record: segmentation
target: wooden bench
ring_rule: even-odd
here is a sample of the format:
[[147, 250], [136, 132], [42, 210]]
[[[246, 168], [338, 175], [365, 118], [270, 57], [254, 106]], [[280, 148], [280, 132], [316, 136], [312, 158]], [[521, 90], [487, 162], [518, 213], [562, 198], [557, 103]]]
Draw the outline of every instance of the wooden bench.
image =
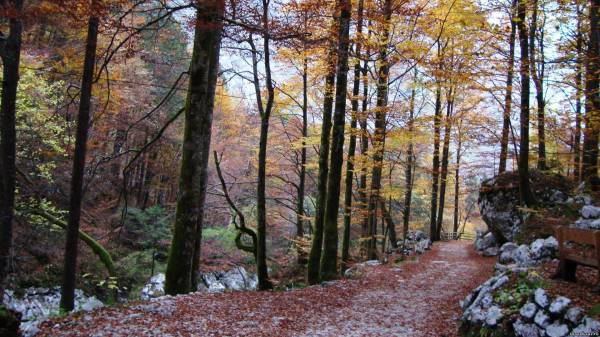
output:
[[[600, 277], [600, 230], [592, 230], [573, 228], [562, 226], [558, 226], [555, 231], [557, 239], [559, 243], [559, 256], [560, 262], [557, 270], [555, 274], [555, 278], [559, 278], [572, 282], [576, 282], [576, 271], [577, 265], [583, 265], [599, 269], [599, 279]], [[582, 249], [577, 247], [573, 248], [566, 246], [567, 241], [580, 245], [588, 245], [594, 248], [590, 250]], [[596, 290], [600, 289], [600, 279]]]

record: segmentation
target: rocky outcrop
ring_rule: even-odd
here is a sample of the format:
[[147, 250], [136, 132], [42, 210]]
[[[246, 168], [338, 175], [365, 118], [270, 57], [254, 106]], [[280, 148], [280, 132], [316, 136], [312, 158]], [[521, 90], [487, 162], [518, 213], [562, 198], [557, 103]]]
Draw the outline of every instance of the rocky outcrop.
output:
[[[200, 280], [197, 291], [206, 292], [243, 291], [256, 290], [258, 282], [256, 275], [247, 272], [244, 267], [236, 267], [227, 271], [220, 271], [204, 273], [200, 276]], [[145, 300], [160, 297], [165, 295], [164, 291], [165, 275], [161, 273], [150, 278], [148, 282], [141, 290], [140, 297]]]
[[[60, 286], [53, 288], [26, 288], [22, 296], [16, 295], [14, 291], [10, 290], [6, 290], [4, 296], [4, 305], [10, 310], [20, 313], [21, 317], [21, 322], [20, 327], [22, 334], [26, 337], [35, 335], [39, 330], [38, 328], [39, 324], [48, 318], [59, 314], [60, 294]], [[75, 292], [75, 311], [90, 311], [105, 305], [94, 296], [87, 296], [78, 288]]]
[[464, 299], [460, 304], [464, 311], [461, 321], [461, 332], [463, 336], [480, 336], [480, 332], [484, 330], [489, 331], [495, 329], [502, 331], [502, 336], [511, 337], [563, 337], [571, 335], [589, 335], [600, 332], [600, 322], [588, 317], [584, 317], [582, 309], [578, 307], [570, 307], [571, 299], [561, 296], [552, 299], [543, 288], [533, 288], [537, 283], [536, 276], [532, 274], [518, 280], [519, 291], [511, 291], [511, 278], [519, 277], [514, 274], [505, 272], [491, 278], [477, 288]]
[[[529, 217], [529, 213], [522, 211], [519, 198], [518, 177], [515, 172], [507, 172], [498, 176], [483, 182], [481, 186], [478, 202], [482, 218], [499, 243], [514, 241]], [[579, 203], [584, 204], [591, 202], [590, 197], [583, 196], [569, 197], [572, 186], [565, 178], [559, 175], [544, 174], [533, 170], [531, 174], [531, 186], [538, 203], [545, 204]]]

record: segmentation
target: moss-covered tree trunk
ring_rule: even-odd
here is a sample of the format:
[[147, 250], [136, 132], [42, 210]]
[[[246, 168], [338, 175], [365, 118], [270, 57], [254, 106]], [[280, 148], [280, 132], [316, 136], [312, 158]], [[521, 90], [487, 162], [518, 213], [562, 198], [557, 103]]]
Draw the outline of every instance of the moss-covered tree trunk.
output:
[[[83, 187], [85, 164], [90, 117], [92, 90], [96, 53], [99, 20], [97, 16], [92, 15], [89, 19], [84, 61], [77, 125], [70, 194], [68, 222], [64, 260], [63, 280], [61, 294], [60, 306], [62, 310], [69, 311], [74, 309], [79, 232], [80, 221], [83, 193]], [[96, 2], [92, 0], [92, 14], [96, 11]]]
[[[20, 52], [21, 48], [22, 22], [19, 16], [23, 6], [22, 0], [6, 1], [7, 7], [13, 7], [17, 15], [9, 19], [9, 32], [5, 41], [0, 41], [0, 55], [3, 65], [3, 71], [2, 92], [0, 105], [0, 298], [3, 298], [4, 288], [4, 282], [7, 275], [12, 244], [16, 169], [15, 163], [16, 149], [16, 130], [15, 126], [16, 116], [16, 104], [19, 75]], [[2, 6], [5, 2], [0, 2], [0, 10], [9, 10]]]
[[165, 293], [173, 295], [195, 291], [196, 273], [199, 265], [200, 245], [206, 188], [207, 172], [215, 91], [219, 66], [219, 57], [222, 29], [222, 17], [224, 9], [224, 1], [206, 2], [198, 3], [193, 51], [190, 67], [188, 92], [185, 109], [185, 124], [180, 175], [179, 192], [173, 235], [166, 272]]

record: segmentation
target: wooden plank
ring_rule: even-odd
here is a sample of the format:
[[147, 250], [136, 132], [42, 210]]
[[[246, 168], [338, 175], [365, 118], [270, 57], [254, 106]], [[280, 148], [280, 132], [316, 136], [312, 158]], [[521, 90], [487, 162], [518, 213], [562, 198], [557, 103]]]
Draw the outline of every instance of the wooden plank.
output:
[[568, 228], [564, 227], [561, 229], [563, 234], [562, 239], [565, 241], [572, 241], [578, 243], [586, 244], [595, 245], [596, 241], [595, 236], [596, 231], [574, 228]]
[[588, 266], [593, 267], [599, 267], [598, 260], [594, 258], [585, 257], [580, 255], [574, 254], [567, 254], [569, 255], [564, 254], [566, 255], [561, 255], [561, 258], [563, 258], [567, 260], [573, 261], [579, 264]]

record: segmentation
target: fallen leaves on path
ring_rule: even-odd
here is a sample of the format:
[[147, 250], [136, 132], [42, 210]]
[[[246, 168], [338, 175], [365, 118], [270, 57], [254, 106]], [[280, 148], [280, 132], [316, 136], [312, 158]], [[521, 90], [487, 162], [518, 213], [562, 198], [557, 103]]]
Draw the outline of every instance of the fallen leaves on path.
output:
[[287, 292], [235, 292], [215, 294], [199, 293], [173, 297], [165, 297], [148, 302], [134, 302], [122, 307], [105, 308], [89, 313], [80, 313], [64, 318], [44, 323], [39, 337], [60, 336], [91, 336], [106, 337], [129, 336], [191, 336], [214, 337], [255, 336], [267, 337], [358, 336], [397, 336], [426, 337], [455, 336], [461, 312], [457, 303], [480, 283], [486, 280], [492, 272], [495, 259], [482, 257], [475, 253], [471, 245], [460, 242], [436, 243], [431, 251], [413, 261], [369, 268], [360, 279], [347, 279], [323, 286], [315, 286]]

